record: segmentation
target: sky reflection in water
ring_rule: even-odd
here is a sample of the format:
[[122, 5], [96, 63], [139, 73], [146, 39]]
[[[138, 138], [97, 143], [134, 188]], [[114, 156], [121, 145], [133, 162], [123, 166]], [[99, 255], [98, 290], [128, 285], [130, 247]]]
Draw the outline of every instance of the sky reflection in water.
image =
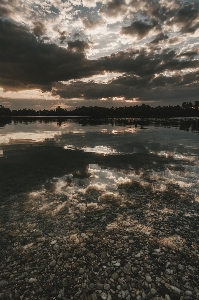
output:
[[[78, 157], [81, 153], [91, 153], [92, 157], [87, 166], [88, 178], [83, 176], [79, 180], [65, 170], [65, 176], [48, 178], [56, 183], [55, 193], [64, 194], [75, 199], [86, 192], [90, 188], [94, 188], [101, 191], [101, 193], [113, 193], [117, 197], [118, 187], [121, 183], [136, 181], [143, 185], [149, 185], [149, 179], [154, 190], [165, 190], [168, 184], [176, 184], [181, 188], [197, 196], [199, 193], [198, 189], [199, 177], [199, 165], [198, 161], [199, 149], [199, 143], [198, 134], [177, 129], [151, 125], [147, 126], [145, 130], [140, 126], [121, 126], [113, 124], [101, 124], [94, 126], [84, 126], [72, 120], [63, 122], [59, 127], [56, 121], [46, 124], [36, 121], [30, 124], [18, 123], [12, 123], [0, 129], [0, 161], [5, 156], [9, 159], [10, 151], [14, 152], [18, 145], [27, 146], [28, 151], [28, 145], [33, 145], [36, 147], [43, 146], [45, 151], [49, 151], [49, 146], [61, 148], [65, 150], [66, 160], [68, 151], [74, 151]], [[134, 155], [135, 154], [140, 154], [144, 155], [143, 157], [154, 155], [161, 158], [165, 158], [164, 165], [157, 167], [154, 160], [154, 168], [148, 167], [136, 169], [133, 163], [134, 156], [121, 168], [121, 165], [117, 167], [117, 162], [118, 156]], [[106, 166], [105, 162], [100, 163], [99, 156], [115, 156], [115, 162], [114, 167]], [[65, 186], [66, 178], [72, 180], [73, 184]], [[80, 168], [82, 166], [77, 166], [77, 173]], [[149, 172], [147, 177], [143, 175], [147, 172]], [[92, 155], [96, 155], [97, 161]]]

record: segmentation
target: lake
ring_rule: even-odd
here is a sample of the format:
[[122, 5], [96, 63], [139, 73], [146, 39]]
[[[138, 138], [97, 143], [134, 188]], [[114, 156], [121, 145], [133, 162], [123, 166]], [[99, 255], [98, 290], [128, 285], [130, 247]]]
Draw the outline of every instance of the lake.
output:
[[[198, 119], [182, 120], [160, 120], [118, 119], [112, 120], [72, 119], [31, 119], [13, 120], [0, 128], [0, 161], [1, 177], [5, 178], [2, 190], [3, 195], [13, 195], [18, 192], [30, 191], [47, 180], [55, 180], [54, 177], [69, 176], [74, 173], [86, 174], [89, 170], [93, 175], [88, 185], [102, 185], [109, 190], [115, 189], [118, 182], [118, 177], [122, 181], [133, 179], [144, 184], [143, 176], [147, 171], [149, 178], [155, 180], [153, 187], [164, 189], [170, 183], [178, 185], [192, 193], [198, 193], [198, 172], [199, 138], [197, 128], [199, 123]], [[95, 172], [99, 173], [96, 180], [92, 179], [96, 177]], [[108, 177], [113, 178], [107, 182]], [[106, 177], [106, 183], [102, 180]]]
[[[162, 296], [169, 295], [171, 299], [180, 299], [181, 295], [196, 298], [199, 293], [197, 287], [199, 254], [198, 250], [199, 240], [198, 236], [199, 230], [199, 188], [199, 119], [114, 119], [94, 120], [87, 118], [39, 118], [16, 118], [0, 120], [0, 194], [2, 269], [6, 276], [0, 276], [4, 294], [8, 289], [12, 297], [16, 292], [20, 298], [27, 291], [28, 299], [104, 299], [139, 299], [145, 299], [142, 293]], [[14, 268], [13, 276], [7, 274]]]

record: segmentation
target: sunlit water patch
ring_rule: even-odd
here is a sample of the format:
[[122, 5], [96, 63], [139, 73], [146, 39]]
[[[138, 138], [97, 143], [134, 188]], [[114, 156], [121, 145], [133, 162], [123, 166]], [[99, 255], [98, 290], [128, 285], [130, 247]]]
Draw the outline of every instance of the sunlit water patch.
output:
[[107, 155], [118, 153], [117, 152], [116, 150], [106, 146], [97, 146], [93, 147], [84, 147], [81, 149], [85, 152], [92, 152], [94, 153]]

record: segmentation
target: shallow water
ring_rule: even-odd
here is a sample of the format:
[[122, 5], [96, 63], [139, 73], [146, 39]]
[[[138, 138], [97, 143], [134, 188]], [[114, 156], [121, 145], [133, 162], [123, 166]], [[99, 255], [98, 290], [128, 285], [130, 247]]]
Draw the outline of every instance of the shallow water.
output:
[[[85, 195], [86, 191], [91, 188], [97, 189], [101, 193], [112, 193], [117, 196], [120, 184], [137, 182], [144, 187], [150, 186], [154, 191], [165, 191], [169, 185], [174, 184], [179, 188], [192, 194], [197, 198], [199, 194], [198, 186], [199, 180], [199, 151], [198, 120], [178, 120], [174, 121], [168, 120], [163, 121], [151, 120], [115, 120], [97, 121], [84, 119], [38, 120], [11, 120], [0, 127], [0, 151], [1, 201], [11, 197], [18, 193], [45, 193], [46, 189], [45, 185], [51, 183], [54, 187], [52, 193], [76, 199]], [[69, 180], [72, 184], [66, 185]]]
[[[152, 297], [151, 286], [146, 282], [148, 275], [156, 288], [153, 292], [163, 299], [179, 300], [187, 297], [187, 291], [192, 291], [193, 299], [198, 299], [199, 231], [199, 199], [198, 186], [199, 170], [198, 157], [199, 151], [197, 125], [198, 120], [166, 120], [162, 121], [152, 120], [89, 120], [85, 119], [57, 120], [27, 119], [2, 122], [0, 133], [0, 224], [0, 281], [3, 288], [1, 295], [5, 298], [23, 298], [26, 294], [31, 299], [135, 299], [136, 295], [147, 295], [147, 299]], [[109, 282], [111, 289], [106, 291], [104, 285]]]

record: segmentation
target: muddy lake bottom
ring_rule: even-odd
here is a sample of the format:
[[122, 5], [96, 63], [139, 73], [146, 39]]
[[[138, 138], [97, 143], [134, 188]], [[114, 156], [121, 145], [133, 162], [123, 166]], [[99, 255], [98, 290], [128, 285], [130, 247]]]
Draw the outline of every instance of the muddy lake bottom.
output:
[[199, 176], [198, 153], [198, 134], [171, 129], [150, 127], [145, 131], [130, 125], [126, 126], [118, 126], [111, 124], [83, 127], [75, 122], [68, 121], [59, 128], [56, 123], [7, 124], [0, 132], [0, 179], [0, 299], [92, 299], [166, 299], [199, 299], [199, 201], [198, 180]]

